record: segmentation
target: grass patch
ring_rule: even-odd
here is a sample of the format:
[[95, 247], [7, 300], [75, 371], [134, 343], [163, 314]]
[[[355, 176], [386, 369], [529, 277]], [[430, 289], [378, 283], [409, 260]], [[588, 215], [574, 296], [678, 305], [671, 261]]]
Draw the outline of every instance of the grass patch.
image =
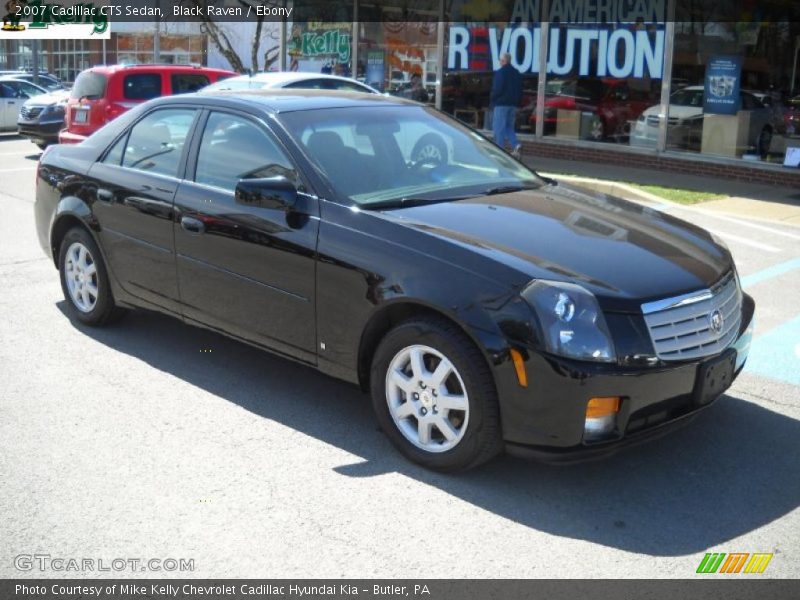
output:
[[674, 202], [687, 205], [695, 204], [724, 197], [725, 196], [718, 193], [668, 188], [659, 186], [634, 184], [630, 183], [629, 185], [665, 199]]

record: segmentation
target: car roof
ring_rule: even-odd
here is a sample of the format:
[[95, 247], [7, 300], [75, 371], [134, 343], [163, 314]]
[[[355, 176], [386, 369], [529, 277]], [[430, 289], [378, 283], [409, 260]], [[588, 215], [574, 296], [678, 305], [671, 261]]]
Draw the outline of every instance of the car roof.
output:
[[31, 85], [40, 89], [47, 91], [46, 89], [31, 82], [20, 78], [16, 76], [8, 75], [0, 75], [0, 82], [20, 82]]
[[108, 75], [123, 71], [128, 72], [146, 71], [151, 72], [213, 72], [221, 74], [230, 74], [234, 72], [222, 69], [193, 65], [155, 64], [127, 65], [101, 65], [88, 68], [84, 72], [89, 71]]
[[336, 108], [387, 106], [421, 106], [416, 102], [398, 97], [362, 92], [307, 89], [273, 89], [225, 90], [162, 97], [151, 101], [166, 104], [194, 103], [215, 104], [221, 106], [253, 106], [274, 114], [299, 111]]
[[[351, 78], [329, 74], [308, 72], [286, 71], [281, 72], [265, 72], [255, 73], [251, 75], [241, 75], [227, 79], [226, 81], [249, 80], [277, 85], [299, 81], [324, 79], [329, 80], [342, 81], [373, 89], [368, 85]], [[375, 93], [378, 93], [376, 89]]]

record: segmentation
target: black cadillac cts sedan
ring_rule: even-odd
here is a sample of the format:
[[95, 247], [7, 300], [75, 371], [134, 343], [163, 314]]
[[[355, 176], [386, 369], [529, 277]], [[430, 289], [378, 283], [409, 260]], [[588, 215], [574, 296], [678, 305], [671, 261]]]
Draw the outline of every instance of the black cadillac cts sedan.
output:
[[160, 311], [315, 367], [369, 391], [379, 423], [393, 444], [409, 459], [438, 470], [457, 470], [477, 466], [503, 451], [567, 460], [596, 455], [666, 430], [698, 413], [726, 390], [744, 365], [752, 333], [754, 301], [742, 292], [730, 252], [706, 231], [674, 218], [618, 199], [590, 195], [541, 178], [472, 130], [431, 109], [412, 102], [375, 95], [294, 90], [221, 93], [158, 98], [128, 112], [79, 145], [51, 147], [39, 161], [35, 210], [40, 243], [57, 267], [70, 314], [87, 325], [108, 325], [133, 306]]

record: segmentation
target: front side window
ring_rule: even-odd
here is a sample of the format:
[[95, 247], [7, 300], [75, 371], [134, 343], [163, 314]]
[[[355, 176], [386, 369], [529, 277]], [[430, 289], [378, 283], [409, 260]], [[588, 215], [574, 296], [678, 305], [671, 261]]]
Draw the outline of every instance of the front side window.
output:
[[203, 134], [197, 160], [195, 179], [197, 183], [208, 185], [233, 192], [239, 180], [283, 176], [297, 184], [298, 179], [296, 170], [284, 152], [266, 131], [248, 119], [225, 113], [215, 112], [210, 115]]
[[156, 73], [151, 74], [133, 74], [125, 76], [123, 83], [123, 95], [125, 99], [132, 100], [148, 100], [162, 95], [162, 90], [161, 75]]
[[[152, 113], [134, 125], [127, 139], [122, 158], [121, 166], [177, 178], [180, 160], [185, 142], [195, 116], [195, 111], [191, 109], [163, 109]], [[114, 158], [116, 147], [108, 155]]]

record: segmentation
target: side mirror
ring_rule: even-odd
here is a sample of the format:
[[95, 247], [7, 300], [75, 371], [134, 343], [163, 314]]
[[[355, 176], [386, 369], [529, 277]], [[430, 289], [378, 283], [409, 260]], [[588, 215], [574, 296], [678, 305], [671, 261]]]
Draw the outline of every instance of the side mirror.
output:
[[243, 179], [239, 181], [235, 189], [235, 202], [242, 205], [273, 209], [288, 210], [294, 207], [297, 201], [297, 190], [294, 184], [285, 177], [281, 176], [251, 179]]

